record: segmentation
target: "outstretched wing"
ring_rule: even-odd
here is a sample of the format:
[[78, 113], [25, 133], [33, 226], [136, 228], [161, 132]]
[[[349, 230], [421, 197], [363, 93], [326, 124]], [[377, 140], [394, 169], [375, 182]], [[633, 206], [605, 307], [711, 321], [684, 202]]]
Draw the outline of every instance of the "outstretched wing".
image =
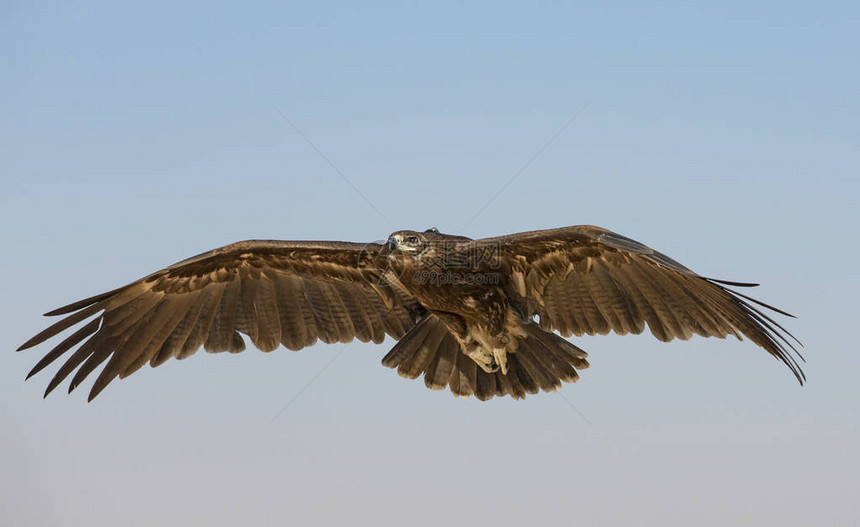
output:
[[77, 368], [69, 386], [70, 392], [104, 361], [108, 362], [97, 378], [88, 397], [90, 401], [115, 378], [128, 376], [148, 362], [155, 367], [172, 357], [183, 360], [203, 346], [208, 352], [241, 352], [245, 347], [241, 332], [248, 336], [257, 348], [269, 352], [281, 345], [296, 351], [320, 340], [327, 343], [357, 340], [381, 343], [387, 334], [399, 340], [425, 311], [416, 301], [385, 282], [384, 269], [377, 265], [381, 245], [333, 242], [244, 241], [226, 246], [178, 263], [121, 288], [62, 307], [45, 315], [69, 315], [26, 342], [19, 350], [30, 348], [89, 318], [97, 315], [53, 348], [29, 373], [28, 379], [80, 343], [52, 379], [45, 396]]
[[593, 226], [575, 226], [563, 228], [528, 232], [480, 240], [481, 244], [499, 251], [510, 268], [512, 295], [528, 317], [539, 315], [541, 328], [559, 331], [563, 336], [605, 334], [612, 330], [618, 334], [641, 333], [646, 323], [653, 334], [663, 342], [678, 338], [685, 340], [696, 334], [707, 337], [745, 336], [787, 365], [801, 383], [806, 379], [793, 353], [803, 360], [791, 341], [801, 345], [795, 338], [756, 305], [787, 316], [791, 315], [726, 287], [748, 287], [758, 285], [723, 281], [702, 277], [670, 258], [640, 243], [602, 228]]

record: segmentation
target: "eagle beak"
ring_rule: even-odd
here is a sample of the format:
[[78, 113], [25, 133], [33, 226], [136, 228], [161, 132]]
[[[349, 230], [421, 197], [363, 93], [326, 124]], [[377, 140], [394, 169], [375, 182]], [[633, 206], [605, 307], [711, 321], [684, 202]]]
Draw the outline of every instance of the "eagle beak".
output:
[[398, 248], [398, 242], [396, 238], [394, 237], [390, 237], [387, 242], [387, 245], [389, 252], [392, 252]]

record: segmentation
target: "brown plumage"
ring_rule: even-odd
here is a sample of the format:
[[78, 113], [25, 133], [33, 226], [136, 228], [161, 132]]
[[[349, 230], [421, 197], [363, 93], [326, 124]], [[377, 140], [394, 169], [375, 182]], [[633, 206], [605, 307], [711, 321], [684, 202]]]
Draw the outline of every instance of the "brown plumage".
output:
[[577, 370], [588, 368], [585, 352], [561, 337], [578, 335], [642, 333], [646, 325], [659, 340], [689, 339], [692, 335], [747, 338], [786, 364], [802, 384], [805, 378], [794, 356], [800, 357], [792, 342], [800, 343], [758, 306], [791, 316], [728, 288], [754, 286], [702, 277], [664, 255], [627, 238], [595, 226], [576, 226], [476, 240], [429, 231], [397, 231], [385, 243], [253, 241], [240, 242], [185, 260], [123, 287], [50, 311], [47, 316], [67, 315], [19, 347], [27, 349], [90, 319], [41, 358], [27, 378], [71, 351], [50, 382], [45, 396], [73, 372], [69, 392], [104, 363], [90, 391], [90, 401], [114, 379], [129, 376], [147, 363], [156, 367], [171, 358], [185, 359], [202, 347], [211, 352], [243, 352], [246, 335], [258, 349], [271, 352], [281, 345], [295, 351], [318, 342], [383, 341], [386, 334], [399, 341], [382, 361], [408, 379], [423, 375], [426, 386], [484, 400], [503, 395], [519, 398], [578, 380]]

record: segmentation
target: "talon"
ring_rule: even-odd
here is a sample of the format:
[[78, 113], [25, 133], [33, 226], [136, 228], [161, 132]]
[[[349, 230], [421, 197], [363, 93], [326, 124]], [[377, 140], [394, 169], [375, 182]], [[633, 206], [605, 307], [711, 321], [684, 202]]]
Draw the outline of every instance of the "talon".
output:
[[502, 374], [507, 375], [507, 362], [506, 358], [507, 354], [506, 350], [504, 348], [500, 349], [493, 349], [494, 362], [497, 366], [496, 370], [501, 370]]
[[492, 374], [492, 373], [496, 373], [500, 368], [493, 362], [489, 364], [479, 363], [478, 362], [478, 366], [486, 372]]
[[496, 362], [494, 356], [483, 353], [483, 350], [476, 345], [472, 346], [468, 346], [465, 352], [473, 361], [487, 373], [494, 373], [500, 369]]

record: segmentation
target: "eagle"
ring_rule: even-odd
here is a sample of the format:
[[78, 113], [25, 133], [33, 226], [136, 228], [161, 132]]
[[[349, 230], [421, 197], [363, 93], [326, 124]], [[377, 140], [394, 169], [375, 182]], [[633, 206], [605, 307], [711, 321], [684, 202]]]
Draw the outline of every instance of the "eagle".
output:
[[588, 368], [587, 353], [565, 338], [573, 336], [642, 333], [645, 327], [661, 342], [693, 337], [745, 337], [788, 366], [801, 385], [806, 378], [798, 362], [800, 342], [766, 312], [793, 316], [732, 289], [758, 285], [706, 278], [645, 245], [600, 227], [586, 225], [534, 231], [481, 239], [444, 234], [434, 228], [423, 231], [394, 231], [384, 243], [256, 240], [238, 242], [186, 259], [124, 286], [50, 311], [45, 316], [66, 315], [19, 347], [27, 350], [78, 325], [31, 369], [27, 379], [68, 353], [67, 358], [48, 384], [45, 397], [73, 372], [69, 393], [104, 362], [88, 395], [91, 402], [115, 377], [125, 378], [148, 363], [156, 367], [171, 358], [186, 359], [202, 347], [209, 352], [242, 352], [246, 336], [256, 348], [268, 353], [282, 346], [294, 351], [316, 344], [354, 341], [382, 343], [387, 335], [397, 341], [381, 362], [408, 379], [423, 375], [425, 386], [437, 390], [447, 388], [455, 395], [487, 400], [499, 395], [520, 398], [579, 380], [579, 371]]

